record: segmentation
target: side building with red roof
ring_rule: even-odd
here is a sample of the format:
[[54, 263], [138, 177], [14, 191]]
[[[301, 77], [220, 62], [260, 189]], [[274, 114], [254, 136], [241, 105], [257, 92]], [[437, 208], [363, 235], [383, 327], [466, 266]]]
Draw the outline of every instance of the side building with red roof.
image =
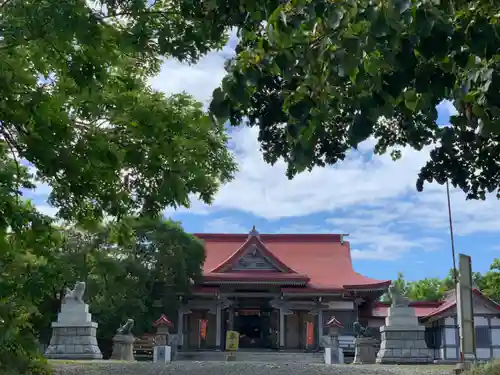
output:
[[205, 243], [206, 258], [203, 268], [203, 281], [193, 286], [190, 296], [183, 296], [177, 324], [177, 341], [179, 350], [224, 350], [227, 331], [239, 331], [239, 348], [269, 349], [299, 351], [315, 351], [320, 349], [328, 333], [327, 322], [334, 318], [342, 323], [340, 342], [346, 351], [353, 351], [353, 323], [359, 318], [360, 312], [372, 309], [381, 295], [385, 292], [392, 281], [371, 279], [358, 273], [353, 269], [349, 243], [341, 234], [261, 234], [254, 228], [247, 234], [194, 234]]
[[[427, 346], [433, 350], [434, 360], [456, 362], [459, 358], [459, 336], [457, 316], [457, 303], [455, 289], [447, 292], [442, 300], [430, 302], [420, 301], [414, 301], [410, 303], [420, 321], [426, 328], [426, 338]], [[477, 359], [483, 361], [500, 358], [500, 305], [486, 296], [479, 289], [474, 288], [473, 293], [476, 352]], [[376, 333], [383, 324], [388, 312], [389, 303], [377, 302], [360, 313], [363, 319]]]

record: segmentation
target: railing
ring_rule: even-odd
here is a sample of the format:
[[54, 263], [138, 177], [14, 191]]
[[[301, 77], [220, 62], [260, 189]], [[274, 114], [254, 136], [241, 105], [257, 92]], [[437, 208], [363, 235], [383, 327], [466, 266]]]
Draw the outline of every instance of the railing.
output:
[[152, 335], [144, 335], [144, 336], [136, 338], [136, 341], [134, 343], [134, 358], [138, 361], [152, 361], [153, 357], [153, 350], [155, 341], [155, 337]]

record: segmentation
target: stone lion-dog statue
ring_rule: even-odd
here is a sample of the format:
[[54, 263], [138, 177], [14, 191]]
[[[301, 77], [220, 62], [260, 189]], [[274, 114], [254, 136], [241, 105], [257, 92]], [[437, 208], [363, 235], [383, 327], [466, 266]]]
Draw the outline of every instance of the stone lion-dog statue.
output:
[[83, 297], [85, 290], [86, 286], [85, 282], [80, 281], [75, 283], [74, 289], [70, 290], [72, 289], [66, 288], [66, 290], [65, 295], [63, 299], [63, 303], [70, 302], [68, 301], [73, 301], [79, 303], [84, 303], [83, 301]]
[[394, 285], [390, 285], [388, 289], [388, 291], [391, 301], [391, 308], [404, 307], [408, 307], [409, 305], [409, 299], [403, 296], [396, 286]]

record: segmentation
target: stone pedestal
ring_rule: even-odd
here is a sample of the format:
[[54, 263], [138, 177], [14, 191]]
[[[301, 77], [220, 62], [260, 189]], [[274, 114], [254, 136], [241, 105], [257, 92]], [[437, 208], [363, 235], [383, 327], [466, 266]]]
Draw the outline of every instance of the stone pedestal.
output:
[[153, 350], [153, 363], [167, 363], [171, 362], [171, 347], [169, 346], [155, 346]]
[[329, 365], [334, 364], [344, 364], [344, 354], [342, 349], [341, 348], [337, 348], [336, 350], [330, 347], [326, 347], [324, 350], [324, 360], [325, 364]]
[[129, 334], [125, 335], [121, 334], [116, 334], [113, 338], [113, 349], [111, 359], [117, 360], [130, 361], [134, 361], [133, 346], [135, 339], [134, 335]]
[[375, 364], [377, 355], [377, 350], [376, 346], [378, 342], [376, 339], [368, 337], [360, 337], [355, 339], [355, 355], [354, 359], [353, 364]]
[[380, 349], [377, 355], [376, 363], [389, 364], [408, 364], [431, 363], [432, 359], [431, 352], [427, 347], [425, 340], [425, 327], [420, 325], [415, 314], [414, 308], [406, 306], [404, 307], [391, 307], [385, 321], [385, 326], [380, 328], [381, 336], [381, 342]]
[[102, 355], [97, 344], [96, 335], [96, 330], [99, 324], [92, 322], [88, 305], [84, 303], [73, 300], [69, 300], [61, 305], [61, 311], [58, 315], [57, 321], [52, 323], [52, 336], [49, 345], [44, 354], [46, 358], [53, 359], [102, 359]]
[[326, 364], [343, 364], [343, 350], [339, 347], [338, 336], [323, 336], [321, 340], [322, 345], [324, 348], [324, 359]]

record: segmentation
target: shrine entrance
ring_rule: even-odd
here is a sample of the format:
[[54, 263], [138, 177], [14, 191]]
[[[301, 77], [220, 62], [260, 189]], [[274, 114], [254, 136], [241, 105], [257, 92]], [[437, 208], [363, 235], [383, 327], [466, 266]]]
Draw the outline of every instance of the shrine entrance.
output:
[[234, 323], [235, 330], [239, 332], [240, 336], [239, 347], [243, 349], [258, 349], [266, 348], [268, 349], [277, 348], [277, 343], [278, 335], [277, 328], [276, 315], [272, 308], [264, 309], [241, 309], [235, 310]]

